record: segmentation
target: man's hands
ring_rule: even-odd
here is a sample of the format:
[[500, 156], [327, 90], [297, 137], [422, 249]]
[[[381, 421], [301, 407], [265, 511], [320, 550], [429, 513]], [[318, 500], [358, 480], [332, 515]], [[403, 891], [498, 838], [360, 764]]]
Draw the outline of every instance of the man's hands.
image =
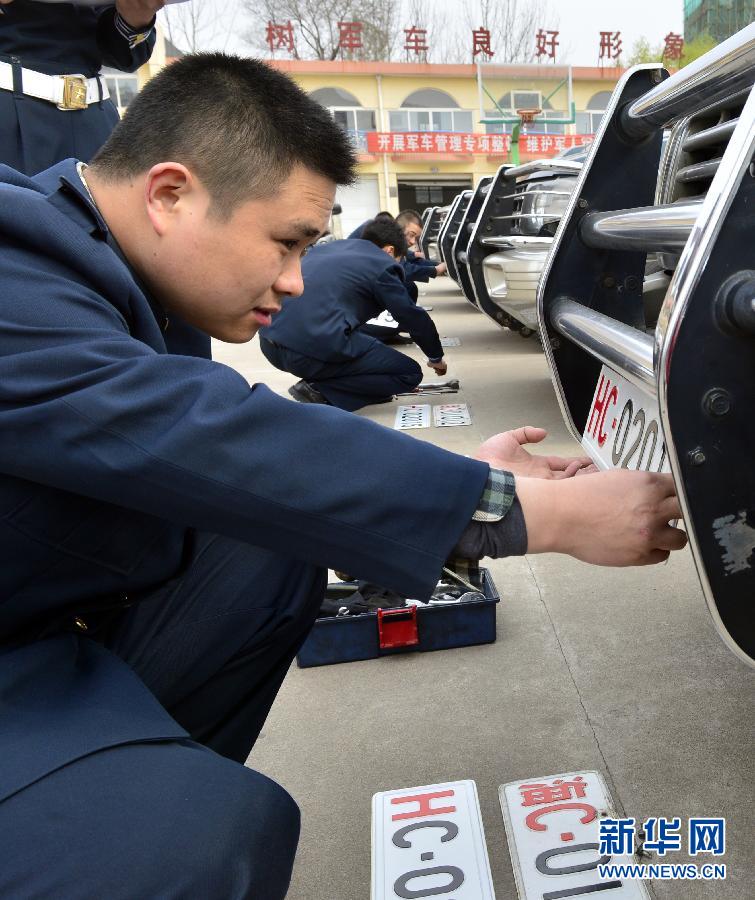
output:
[[435, 362], [428, 361], [427, 366], [435, 371], [435, 373], [441, 376], [447, 374], [447, 364], [444, 359], [439, 360], [441, 361]]
[[671, 475], [631, 471], [620, 469], [595, 474], [589, 477], [550, 482], [536, 478], [517, 478], [517, 493], [524, 515], [528, 537], [528, 552], [562, 552], [591, 564], [611, 566], [647, 565], [661, 562], [668, 558], [670, 551], [682, 549], [688, 541], [684, 532], [668, 524], [682, 515]]
[[445, 262], [440, 262], [436, 267], [436, 276], [446, 275], [447, 271], [447, 266]]
[[165, 4], [165, 0], [116, 0], [116, 9], [123, 19], [131, 28], [139, 30], [148, 27], [151, 23], [156, 14]]
[[474, 454], [475, 458], [488, 462], [494, 468], [510, 471], [516, 475], [534, 478], [557, 479], [569, 478], [578, 473], [598, 471], [588, 457], [577, 457], [567, 458], [556, 456], [543, 456], [533, 455], [524, 449], [524, 445], [541, 442], [548, 434], [544, 429], [532, 426], [524, 426], [517, 429], [498, 434], [485, 441]]
[[[682, 515], [671, 475], [620, 470], [599, 472], [587, 457], [532, 456], [524, 445], [542, 442], [548, 432], [530, 425], [493, 436], [480, 446], [474, 456], [494, 467], [513, 472], [516, 476], [517, 496], [521, 505], [527, 529], [528, 553], [559, 552], [596, 565], [618, 566], [643, 565], [665, 561], [671, 551], [683, 548], [688, 541], [684, 532], [668, 524]], [[585, 473], [594, 473], [588, 477], [572, 478]]]

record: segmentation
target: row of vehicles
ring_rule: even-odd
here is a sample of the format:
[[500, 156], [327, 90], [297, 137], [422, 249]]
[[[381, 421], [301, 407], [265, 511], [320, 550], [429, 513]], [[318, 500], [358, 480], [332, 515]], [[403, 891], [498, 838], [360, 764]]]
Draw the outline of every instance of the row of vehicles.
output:
[[563, 158], [501, 167], [497, 173], [458, 195], [448, 208], [427, 210], [421, 242], [425, 254], [442, 258], [467, 300], [499, 325], [540, 337], [566, 424], [599, 466], [672, 472], [680, 498], [693, 556], [712, 617], [723, 640], [741, 660], [755, 665], [755, 51], [755, 23], [671, 76], [659, 65], [641, 65], [626, 73], [618, 83], [593, 143], [583, 159]]
[[448, 207], [435, 207], [425, 211], [425, 225], [420, 241], [425, 255], [445, 261], [451, 278], [456, 281], [467, 300], [497, 324], [528, 338], [537, 331], [537, 286], [557, 227], [587, 153], [581, 149], [567, 157], [529, 162], [518, 166], [502, 165], [494, 176], [481, 179], [475, 190], [462, 191]]

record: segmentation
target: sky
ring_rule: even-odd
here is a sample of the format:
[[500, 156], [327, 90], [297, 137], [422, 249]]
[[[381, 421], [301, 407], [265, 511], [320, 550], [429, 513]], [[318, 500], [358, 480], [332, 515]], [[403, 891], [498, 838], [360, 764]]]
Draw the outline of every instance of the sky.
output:
[[[596, 65], [598, 60], [599, 31], [620, 31], [624, 50], [629, 53], [638, 37], [645, 36], [653, 46], [662, 44], [668, 32], [683, 33], [683, 0], [549, 0], [548, 9], [539, 27], [560, 31], [557, 62], [575, 65]], [[189, 0], [219, 11], [214, 15], [208, 12], [201, 38], [201, 49], [218, 49], [230, 52], [254, 54], [254, 49], [242, 40], [241, 35], [253, 26], [253, 21], [244, 10], [241, 0]], [[456, 18], [462, 28], [462, 4], [457, 0], [425, 0], [426, 4], [435, 5], [449, 20]], [[397, 28], [402, 29], [416, 23], [409, 22], [408, 1]], [[177, 15], [180, 7], [175, 6], [172, 15]], [[259, 22], [256, 27], [261, 30]]]

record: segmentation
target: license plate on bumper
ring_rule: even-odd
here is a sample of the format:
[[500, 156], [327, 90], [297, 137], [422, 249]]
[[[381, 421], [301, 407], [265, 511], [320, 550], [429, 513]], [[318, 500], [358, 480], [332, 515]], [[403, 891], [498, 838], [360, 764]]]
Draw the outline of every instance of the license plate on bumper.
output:
[[654, 398], [605, 365], [601, 369], [582, 440], [583, 447], [597, 465], [603, 469], [621, 468], [657, 472], [669, 472], [670, 470], [657, 403]]
[[464, 780], [427, 786], [381, 792], [374, 795], [372, 806], [372, 885], [371, 900], [404, 900], [408, 898], [446, 898], [456, 900], [495, 900], [475, 781]]

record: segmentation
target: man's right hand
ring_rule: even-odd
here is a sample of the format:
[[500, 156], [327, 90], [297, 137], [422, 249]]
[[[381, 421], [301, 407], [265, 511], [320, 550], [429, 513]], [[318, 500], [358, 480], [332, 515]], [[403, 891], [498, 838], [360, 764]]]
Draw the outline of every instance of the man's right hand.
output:
[[682, 517], [672, 475], [631, 471], [621, 469], [593, 474], [588, 477], [553, 481], [533, 478], [517, 478], [517, 495], [522, 507], [528, 534], [528, 553], [561, 552], [592, 564], [610, 566], [647, 565], [666, 561], [671, 551], [682, 549], [688, 541], [683, 530], [669, 526], [669, 522]]
[[428, 361], [427, 365], [434, 370], [436, 374], [443, 376], [447, 373], [447, 365], [443, 358], [439, 362], [434, 362]]

